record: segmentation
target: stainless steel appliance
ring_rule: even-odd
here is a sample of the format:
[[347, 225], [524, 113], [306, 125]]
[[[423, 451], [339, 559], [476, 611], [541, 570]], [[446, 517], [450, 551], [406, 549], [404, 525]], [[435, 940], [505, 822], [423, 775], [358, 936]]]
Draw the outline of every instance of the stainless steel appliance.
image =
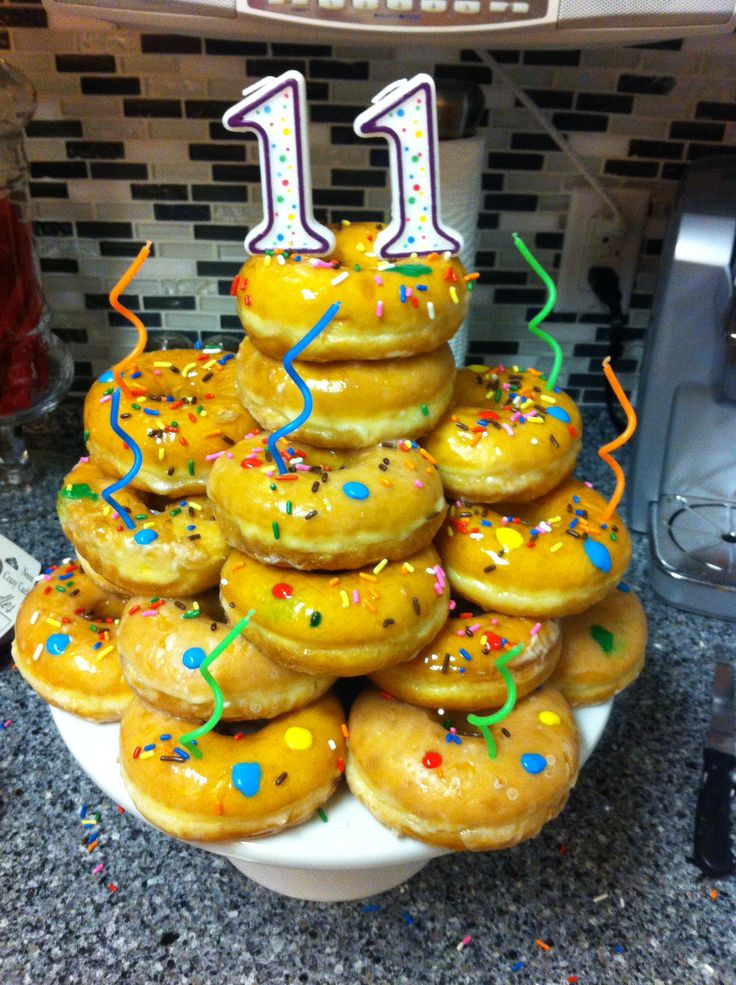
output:
[[657, 593], [678, 606], [709, 615], [736, 620], [736, 296], [734, 289], [736, 234], [736, 156], [704, 158], [691, 164], [681, 186], [679, 202], [670, 220], [642, 368], [637, 412], [639, 421], [629, 485], [631, 526], [649, 532], [651, 582]]

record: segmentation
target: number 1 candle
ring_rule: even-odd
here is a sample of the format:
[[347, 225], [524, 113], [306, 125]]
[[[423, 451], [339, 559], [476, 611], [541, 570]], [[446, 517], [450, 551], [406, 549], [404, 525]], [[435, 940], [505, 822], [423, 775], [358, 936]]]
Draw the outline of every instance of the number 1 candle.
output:
[[411, 79], [394, 82], [382, 90], [372, 101], [372, 105], [354, 120], [354, 129], [359, 136], [384, 135], [388, 140], [390, 152], [392, 195], [391, 219], [386, 229], [379, 233], [375, 241], [376, 254], [387, 259], [396, 259], [414, 254], [441, 252], [459, 253], [462, 247], [462, 235], [443, 224], [440, 216], [439, 161], [436, 115], [436, 98], [434, 81], [428, 74], [418, 74]]
[[304, 77], [296, 71], [288, 71], [277, 77], [268, 77], [243, 91], [244, 98], [223, 115], [223, 126], [232, 131], [253, 131], [258, 139], [265, 218], [246, 236], [245, 247], [249, 253], [263, 253], [278, 249], [324, 255], [334, 249], [334, 235], [328, 228], [317, 222], [313, 215], [307, 129], [307, 114]]

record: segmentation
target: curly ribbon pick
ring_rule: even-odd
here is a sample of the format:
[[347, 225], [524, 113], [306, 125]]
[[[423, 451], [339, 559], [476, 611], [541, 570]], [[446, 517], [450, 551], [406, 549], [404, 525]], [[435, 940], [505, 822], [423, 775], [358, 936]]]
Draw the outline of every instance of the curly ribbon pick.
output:
[[199, 669], [203, 678], [212, 691], [214, 700], [214, 710], [210, 718], [202, 725], [192, 731], [180, 736], [180, 743], [184, 746], [197, 758], [202, 758], [202, 753], [196, 746], [196, 740], [213, 729], [218, 723], [222, 715], [224, 704], [224, 699], [221, 688], [209, 671], [209, 667], [221, 654], [240, 634], [248, 625], [256, 610], [251, 609], [230, 631], [223, 639], [202, 662]]
[[624, 445], [634, 433], [637, 425], [636, 413], [624, 392], [610, 364], [610, 356], [605, 358], [602, 365], [604, 373], [626, 415], [627, 423], [625, 430], [613, 441], [601, 447], [598, 452], [599, 457], [609, 465], [616, 477], [616, 487], [600, 518], [600, 525], [606, 524], [613, 514], [624, 493], [625, 481], [623, 470], [619, 464], [609, 453]]
[[542, 281], [548, 292], [547, 302], [539, 313], [528, 324], [529, 331], [547, 343], [552, 349], [554, 356], [553, 370], [548, 374], [546, 385], [548, 391], [553, 390], [562, 365], [562, 351], [558, 341], [548, 333], [538, 327], [541, 322], [550, 314], [554, 307], [557, 295], [555, 284], [526, 246], [522, 239], [516, 232], [511, 235], [515, 245], [525, 260]]
[[113, 432], [123, 440], [134, 454], [134, 460], [132, 466], [124, 476], [101, 491], [101, 496], [118, 515], [128, 529], [135, 529], [135, 523], [128, 511], [115, 500], [113, 494], [126, 487], [136, 476], [142, 465], [142, 453], [138, 444], [121, 428], [118, 419], [121, 391], [116, 388], [112, 394], [111, 403], [110, 424]]
[[507, 689], [507, 698], [501, 709], [489, 716], [478, 716], [473, 714], [467, 715], [467, 721], [478, 728], [484, 737], [486, 742], [489, 759], [495, 759], [497, 754], [495, 743], [489, 726], [498, 723], [508, 716], [515, 706], [517, 694], [515, 682], [506, 665], [524, 650], [524, 643], [519, 643], [510, 650], [504, 653], [496, 660], [495, 665], [502, 677]]
[[139, 252], [136, 258], [109, 294], [109, 302], [112, 307], [134, 325], [138, 334], [138, 338], [134, 349], [112, 368], [112, 373], [115, 381], [122, 391], [126, 399], [133, 400], [133, 395], [122, 377], [123, 369], [135, 360], [144, 350], [147, 343], [147, 331], [140, 319], [132, 312], [120, 303], [119, 297], [134, 278], [150, 254], [151, 241], [147, 241], [145, 245]]
[[134, 277], [149, 255], [151, 242], [147, 241], [134, 261], [109, 294], [109, 300], [112, 307], [133, 323], [138, 333], [138, 338], [134, 349], [113, 367], [112, 374], [118, 388], [112, 393], [110, 413], [110, 424], [114, 433], [124, 441], [133, 453], [134, 459], [132, 466], [126, 474], [101, 492], [102, 497], [120, 517], [127, 528], [135, 529], [135, 523], [127, 511], [114, 499], [114, 494], [129, 485], [136, 476], [142, 465], [142, 453], [140, 447], [122, 428], [119, 423], [119, 411], [121, 390], [127, 399], [132, 400], [134, 396], [123, 379], [123, 369], [144, 351], [147, 341], [147, 333], [145, 327], [138, 317], [119, 302], [118, 298]]
[[293, 362], [316, 337], [327, 327], [337, 313], [340, 307], [340, 302], [336, 302], [330, 306], [317, 323], [284, 355], [283, 360], [284, 369], [301, 392], [304, 402], [304, 407], [301, 413], [293, 420], [271, 434], [267, 442], [267, 447], [278, 468], [279, 474], [283, 475], [287, 472], [287, 468], [281, 455], [276, 446], [279, 439], [295, 430], [303, 424], [311, 414], [313, 406], [313, 399], [310, 391], [306, 384], [293, 368]]

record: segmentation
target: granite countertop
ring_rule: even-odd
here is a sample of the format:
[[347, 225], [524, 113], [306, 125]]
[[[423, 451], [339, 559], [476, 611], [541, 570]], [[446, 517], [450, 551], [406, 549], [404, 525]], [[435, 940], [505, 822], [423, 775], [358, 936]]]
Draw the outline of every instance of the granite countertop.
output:
[[[651, 623], [647, 662], [639, 681], [618, 697], [602, 740], [582, 772], [565, 811], [534, 840], [498, 854], [451, 854], [432, 861], [405, 885], [366, 901], [332, 904], [306, 902], [279, 896], [242, 877], [226, 860], [167, 837], [117, 809], [80, 770], [57, 733], [47, 709], [5, 659], [0, 674], [0, 814], [1, 859], [0, 976], [4, 985], [74, 981], [151, 985], [164, 980], [179, 983], [468, 983], [639, 983], [736, 984], [736, 883], [703, 879], [689, 860], [714, 657], [733, 659], [734, 625], [685, 613], [659, 602], [646, 583], [645, 537], [634, 534], [635, 560], [626, 579], [641, 595]], [[31, 452], [40, 469], [29, 490], [0, 491], [0, 531], [44, 562], [58, 561], [70, 553], [55, 516], [54, 498], [60, 479], [81, 452], [80, 404], [72, 402], [30, 430]], [[612, 488], [612, 476], [594, 453], [613, 433], [603, 411], [586, 414], [585, 452], [577, 472], [606, 492]], [[80, 817], [81, 806], [99, 814], [99, 848], [89, 854]]]

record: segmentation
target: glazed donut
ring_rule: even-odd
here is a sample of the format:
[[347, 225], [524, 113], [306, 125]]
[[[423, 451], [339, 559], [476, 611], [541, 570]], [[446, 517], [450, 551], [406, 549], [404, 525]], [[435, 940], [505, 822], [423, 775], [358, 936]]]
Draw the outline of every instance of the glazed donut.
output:
[[582, 613], [561, 619], [562, 654], [550, 681], [563, 693], [571, 705], [576, 706], [599, 703], [612, 698], [635, 680], [644, 666], [647, 637], [647, 619], [638, 596], [627, 588], [619, 586], [597, 603]]
[[345, 772], [351, 791], [381, 823], [399, 833], [454, 850], [486, 851], [510, 847], [533, 836], [562, 810], [578, 772], [578, 734], [569, 705], [558, 691], [546, 686], [525, 697], [499, 725], [491, 727], [498, 756], [490, 760], [484, 739], [476, 735], [455, 735], [455, 741], [447, 742], [448, 731], [426, 710], [395, 699], [386, 699], [371, 687], [355, 700], [349, 718], [349, 752]]
[[[203, 494], [212, 461], [254, 428], [255, 422], [236, 396], [236, 369], [233, 354], [186, 349], [146, 352], [137, 358], [135, 370], [127, 380], [134, 398], [129, 400], [121, 391], [119, 414], [120, 424], [142, 451], [142, 465], [131, 484], [138, 489], [170, 497]], [[109, 371], [92, 384], [84, 404], [85, 438], [90, 455], [110, 475], [123, 476], [131, 465], [131, 453], [110, 426], [110, 395], [115, 386]]]
[[197, 739], [198, 758], [181, 746], [180, 736], [192, 729], [192, 723], [150, 708], [138, 698], [133, 699], [123, 715], [120, 732], [120, 765], [122, 778], [137, 808], [146, 819], [173, 837], [208, 842], [271, 834], [304, 821], [328, 800], [341, 779], [345, 750], [343, 710], [335, 696], [329, 693], [308, 706], [267, 722], [260, 730], [247, 734], [225, 735], [212, 731]]
[[604, 597], [621, 579], [630, 561], [631, 544], [627, 529], [617, 513], [603, 528], [598, 522], [607, 504], [589, 485], [574, 479], [568, 479], [543, 497], [524, 504], [497, 504], [495, 509], [475, 504], [460, 504], [452, 507], [436, 543], [453, 590], [482, 607], [510, 614], [555, 618], [583, 611]]
[[99, 588], [82, 570], [76, 562], [67, 562], [47, 573], [32, 588], [22, 603], [17, 616], [12, 653], [17, 668], [28, 683], [46, 702], [80, 717], [99, 722], [117, 721], [133, 695], [122, 674], [117, 646], [117, 626], [124, 604], [122, 599]]
[[218, 460], [210, 476], [207, 489], [224, 535], [230, 544], [267, 564], [307, 569], [336, 569], [356, 568], [385, 559], [399, 560], [431, 543], [442, 522], [446, 507], [442, 487], [435, 465], [410, 441], [387, 442], [367, 449], [337, 451], [297, 449], [284, 476], [279, 476], [265, 449], [266, 436], [238, 443], [229, 455]]
[[431, 254], [392, 263], [378, 259], [373, 250], [374, 238], [384, 225], [375, 223], [346, 223], [333, 226], [337, 240], [333, 254], [325, 258], [283, 253], [250, 256], [236, 280], [237, 311], [247, 335], [261, 352], [280, 359], [315, 325], [333, 303], [340, 302], [340, 310], [327, 327], [307, 348], [308, 361], [364, 360], [391, 359], [434, 350], [451, 339], [465, 318], [469, 293], [466, 273], [458, 258]]
[[262, 652], [287, 667], [311, 673], [353, 677], [410, 658], [440, 630], [447, 618], [449, 594], [436, 552], [429, 546], [402, 562], [381, 563], [374, 568], [336, 573], [276, 570], [236, 551], [229, 557], [222, 570], [221, 595], [224, 611], [233, 623], [252, 607], [255, 612], [243, 634]]
[[424, 707], [460, 710], [471, 708], [494, 709], [503, 706], [507, 695], [506, 684], [495, 664], [502, 651], [524, 642], [524, 650], [505, 665], [514, 680], [519, 699], [543, 683], [553, 671], [560, 656], [560, 630], [557, 622], [550, 620], [541, 621], [492, 613], [475, 614], [466, 612], [450, 618], [438, 635], [411, 660], [370, 674], [370, 679], [384, 691], [401, 700]]
[[582, 421], [575, 403], [562, 391], [547, 392], [538, 372], [516, 368], [473, 366], [457, 371], [452, 404], [437, 426], [421, 443], [436, 459], [447, 495], [477, 502], [524, 501], [535, 498], [549, 491], [573, 471], [581, 446]]
[[[313, 399], [313, 408], [308, 420], [289, 437], [321, 447], [352, 448], [365, 447], [401, 435], [411, 438], [428, 433], [451, 401], [454, 364], [451, 348], [446, 344], [431, 352], [401, 359], [323, 363], [296, 362], [293, 367], [309, 389]], [[264, 428], [275, 431], [299, 416], [303, 405], [302, 395], [278, 359], [262, 355], [246, 337], [239, 348], [237, 371], [238, 390], [243, 403]]]
[[[206, 721], [214, 713], [213, 691], [199, 672], [199, 664], [221, 641], [229, 630], [217, 600], [203, 599], [201, 605], [190, 599], [159, 599], [152, 604], [145, 598], [132, 598], [126, 606], [118, 631], [118, 644], [123, 672], [131, 688], [150, 705], [165, 713], [188, 719]], [[211, 673], [223, 694], [222, 718], [226, 720], [248, 720], [274, 717], [310, 703], [328, 690], [334, 682], [334, 677], [300, 674], [286, 669], [268, 659], [239, 635], [211, 665]]]
[[79, 558], [90, 577], [103, 587], [123, 595], [150, 595], [164, 594], [192, 596], [217, 584], [221, 567], [228, 553], [227, 546], [213, 515], [211, 503], [204, 497], [192, 497], [167, 503], [161, 511], [148, 506], [142, 496], [128, 487], [116, 493], [116, 501], [136, 519], [136, 529], [129, 530], [100, 496], [112, 481], [93, 462], [82, 460], [65, 478], [57, 500], [58, 513], [64, 533], [72, 542]]

